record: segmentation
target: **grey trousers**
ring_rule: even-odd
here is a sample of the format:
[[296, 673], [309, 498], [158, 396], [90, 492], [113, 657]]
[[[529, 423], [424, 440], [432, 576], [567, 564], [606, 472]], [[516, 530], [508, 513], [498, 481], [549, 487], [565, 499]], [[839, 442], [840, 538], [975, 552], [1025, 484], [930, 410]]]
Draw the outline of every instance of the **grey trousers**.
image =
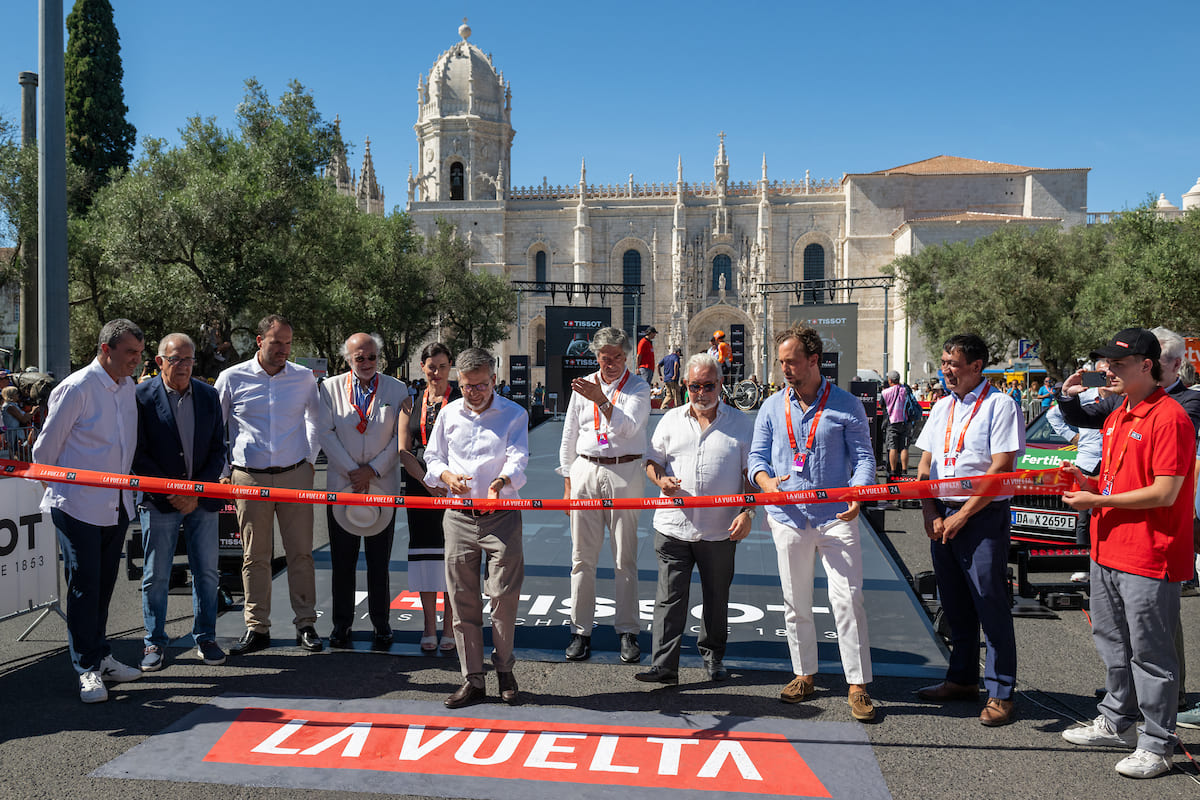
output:
[[723, 660], [728, 636], [728, 599], [734, 572], [736, 545], [732, 540], [688, 542], [655, 532], [655, 550], [659, 560], [658, 578], [653, 622], [654, 666], [678, 671], [682, 640], [687, 624], [690, 585], [694, 566], [699, 571], [702, 597], [702, 614], [697, 646], [706, 664]]
[[1174, 639], [1179, 622], [1180, 592], [1178, 583], [1135, 575], [1102, 566], [1093, 561], [1091, 565], [1090, 600], [1094, 642], [1107, 670], [1106, 693], [1098, 708], [1118, 732], [1136, 724], [1140, 713], [1146, 722], [1138, 741], [1137, 747], [1162, 755], [1172, 752], [1178, 700], [1178, 668]]
[[504, 511], [478, 516], [456, 510], [447, 510], [444, 521], [447, 596], [454, 614], [453, 629], [463, 677], [475, 687], [484, 687], [483, 642], [483, 606], [481, 594], [481, 567], [486, 555], [486, 579], [482, 587], [491, 601], [490, 617], [493, 646], [492, 661], [497, 672], [512, 672], [515, 662], [513, 651], [514, 632], [520, 591], [524, 576], [521, 512]]

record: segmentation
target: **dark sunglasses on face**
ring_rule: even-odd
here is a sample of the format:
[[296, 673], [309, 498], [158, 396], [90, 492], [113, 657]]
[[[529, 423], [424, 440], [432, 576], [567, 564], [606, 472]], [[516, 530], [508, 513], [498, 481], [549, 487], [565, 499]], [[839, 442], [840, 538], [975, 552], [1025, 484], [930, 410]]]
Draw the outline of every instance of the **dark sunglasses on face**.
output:
[[378, 354], [374, 354], [366, 356], [356, 356], [354, 359], [355, 363], [361, 363], [364, 361], [368, 361], [375, 362], [378, 358]]
[[704, 384], [696, 383], [691, 383], [687, 384], [687, 388], [691, 393], [710, 392], [714, 391], [717, 385], [717, 384], [713, 382], [703, 383]]

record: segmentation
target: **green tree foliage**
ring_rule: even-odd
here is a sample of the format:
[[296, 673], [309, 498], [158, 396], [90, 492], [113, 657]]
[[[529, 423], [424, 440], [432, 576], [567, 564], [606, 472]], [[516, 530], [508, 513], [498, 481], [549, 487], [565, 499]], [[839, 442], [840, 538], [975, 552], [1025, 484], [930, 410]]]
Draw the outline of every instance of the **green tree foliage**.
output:
[[455, 353], [467, 347], [489, 348], [508, 336], [508, 329], [517, 319], [517, 294], [506, 278], [481, 271], [472, 270], [470, 265], [471, 249], [457, 234], [455, 227], [444, 220], [438, 220], [436, 236], [427, 244], [426, 257], [438, 283], [438, 310], [443, 339]]
[[108, 184], [114, 176], [130, 164], [137, 131], [127, 120], [122, 84], [123, 74], [118, 33], [113, 20], [113, 10], [109, 0], [77, 0], [66, 21], [68, 39], [65, 57], [65, 99], [67, 147], [70, 161], [80, 167], [88, 177], [87, 187], [73, 198], [73, 208], [78, 211], [86, 209], [95, 190]]
[[14, 247], [11, 258], [0, 258], [0, 286], [20, 278], [20, 268], [17, 251], [23, 241], [27, 241], [30, 233], [29, 226], [36, 218], [37, 201], [36, 164], [36, 152], [32, 147], [23, 152], [18, 139], [16, 126], [6, 118], [0, 116], [0, 243]]

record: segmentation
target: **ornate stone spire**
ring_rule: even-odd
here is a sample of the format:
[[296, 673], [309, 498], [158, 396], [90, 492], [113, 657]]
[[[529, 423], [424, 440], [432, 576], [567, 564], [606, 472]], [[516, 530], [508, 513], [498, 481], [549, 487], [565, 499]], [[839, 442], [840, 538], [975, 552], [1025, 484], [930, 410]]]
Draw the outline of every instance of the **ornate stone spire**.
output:
[[329, 164], [324, 168], [322, 175], [333, 180], [336, 190], [340, 193], [346, 195], [352, 194], [352, 179], [346, 157], [345, 147], [341, 137], [340, 124], [340, 116], [335, 116], [334, 124], [336, 135], [336, 140]]
[[714, 177], [717, 182], [723, 184], [728, 180], [729, 163], [727, 158], [724, 141], [726, 135], [723, 131], [719, 133], [719, 147], [716, 159], [714, 161]]
[[366, 137], [364, 157], [356, 193], [356, 198], [359, 209], [365, 212], [382, 216], [384, 212], [383, 203], [383, 193], [377, 182], [370, 146], [370, 138]]

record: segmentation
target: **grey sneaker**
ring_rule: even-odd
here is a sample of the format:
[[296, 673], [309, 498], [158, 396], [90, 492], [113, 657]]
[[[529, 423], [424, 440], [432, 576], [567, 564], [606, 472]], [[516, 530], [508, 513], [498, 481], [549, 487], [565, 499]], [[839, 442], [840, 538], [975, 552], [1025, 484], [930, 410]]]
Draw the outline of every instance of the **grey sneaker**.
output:
[[135, 681], [143, 675], [141, 669], [130, 666], [118, 661], [110, 654], [101, 661], [97, 671], [103, 681], [110, 683], [121, 683]]
[[141, 672], [151, 672], [161, 670], [164, 665], [164, 657], [160, 648], [156, 645], [149, 645], [144, 648], [144, 655], [139, 666]]
[[1074, 744], [1088, 746], [1097, 746], [1123, 748], [1127, 749], [1136, 747], [1138, 735], [1135, 725], [1130, 725], [1125, 731], [1117, 732], [1105, 716], [1101, 715], [1089, 724], [1066, 729], [1061, 733], [1064, 739]]
[[1139, 748], [1116, 764], [1115, 768], [1117, 772], [1127, 777], [1140, 779], [1156, 777], [1170, 771], [1172, 767], [1171, 755], [1161, 755]]
[[97, 670], [89, 670], [79, 675], [80, 695], [81, 701], [88, 704], [104, 702], [108, 699], [108, 692]]
[[206, 665], [221, 665], [225, 663], [226, 659], [226, 655], [223, 650], [219, 647], [215, 641], [205, 641], [198, 644], [196, 653], [199, 658], [201, 658]]
[[1177, 726], [1192, 729], [1200, 729], [1200, 703], [1177, 713]]

